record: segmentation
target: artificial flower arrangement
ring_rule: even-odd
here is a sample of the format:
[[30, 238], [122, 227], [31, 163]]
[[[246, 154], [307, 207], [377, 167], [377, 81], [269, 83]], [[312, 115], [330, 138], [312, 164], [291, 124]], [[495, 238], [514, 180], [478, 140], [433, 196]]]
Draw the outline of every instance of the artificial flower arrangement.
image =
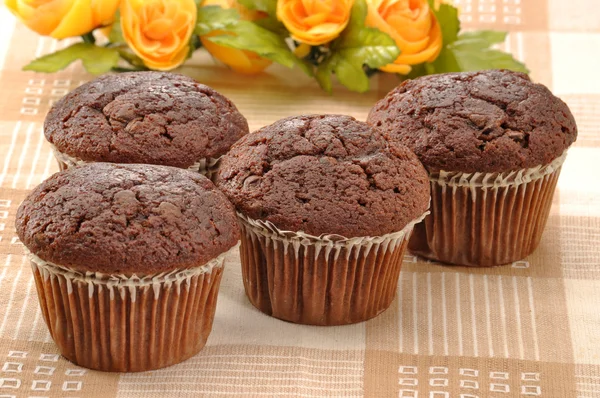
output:
[[506, 33], [493, 31], [460, 32], [457, 8], [438, 0], [139, 0], [5, 0], [6, 6], [29, 27], [40, 34], [60, 39], [81, 36], [82, 41], [31, 62], [23, 69], [41, 72], [57, 72], [79, 59], [90, 73], [99, 74], [110, 71], [139, 70], [171, 70], [181, 65], [197, 50], [202, 48], [236, 72], [248, 74], [260, 73], [272, 63], [298, 68], [317, 80], [323, 90], [332, 91], [332, 75], [350, 90], [363, 92], [369, 89], [369, 77], [376, 72], [397, 73], [403, 78], [436, 73], [501, 68], [527, 72], [525, 66], [510, 55], [492, 47], [506, 40]]

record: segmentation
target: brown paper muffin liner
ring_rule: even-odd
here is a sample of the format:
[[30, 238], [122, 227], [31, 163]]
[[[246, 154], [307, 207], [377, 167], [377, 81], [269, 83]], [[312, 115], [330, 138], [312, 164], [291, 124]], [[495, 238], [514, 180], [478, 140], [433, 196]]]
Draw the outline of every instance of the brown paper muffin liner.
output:
[[566, 150], [560, 157], [554, 160], [550, 164], [508, 173], [478, 173], [442, 172], [429, 174], [432, 194], [431, 213], [422, 223], [416, 225], [409, 243], [409, 250], [415, 254], [445, 263], [472, 266], [492, 266], [506, 264], [522, 259], [532, 253], [539, 244], [550, 210], [553, 196], [562, 165], [566, 157]]
[[[202, 158], [187, 169], [198, 172], [213, 180], [217, 172], [221, 157], [215, 158], [207, 157], [209, 158]], [[53, 152], [58, 164], [60, 171], [62, 171], [75, 166], [84, 164], [89, 162], [66, 154], [60, 151], [53, 145], [51, 144]]]
[[212, 158], [204, 158], [199, 161], [193, 165], [188, 168], [192, 171], [197, 171], [204, 175], [212, 181], [213, 181], [218, 171], [218, 167], [220, 163], [221, 157], [217, 158]]
[[217, 300], [217, 295], [222, 274], [225, 253], [200, 267], [145, 277], [83, 273], [47, 262], [30, 253], [30, 258], [42, 313], [51, 335], [64, 357], [76, 364], [91, 369], [116, 372], [132, 372], [152, 370], [176, 364], [197, 354], [204, 346], [211, 331]]
[[282, 231], [269, 222], [251, 219], [238, 213], [242, 232], [240, 248], [243, 280], [246, 293], [251, 303], [263, 313], [290, 322], [315, 325], [341, 325], [361, 322], [376, 316], [388, 308], [395, 296], [402, 262], [409, 237], [414, 225], [422, 220], [425, 215], [411, 222], [401, 231], [377, 237], [365, 237], [347, 238], [337, 235], [324, 235], [317, 237], [300, 232]]

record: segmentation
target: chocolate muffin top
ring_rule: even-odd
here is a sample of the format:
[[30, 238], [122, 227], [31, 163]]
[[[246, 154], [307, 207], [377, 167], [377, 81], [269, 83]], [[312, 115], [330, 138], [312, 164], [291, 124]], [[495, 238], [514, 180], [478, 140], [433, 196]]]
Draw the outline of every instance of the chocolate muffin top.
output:
[[16, 227], [19, 238], [30, 251], [44, 260], [81, 271], [131, 275], [151, 275], [176, 269], [184, 269], [202, 265], [235, 245], [240, 237], [234, 208], [222, 193], [205, 177], [197, 173], [172, 167], [136, 164], [124, 165], [105, 163], [90, 163], [55, 174], [33, 190], [19, 207], [16, 219]]
[[47, 116], [44, 126], [44, 132], [47, 140], [63, 153], [86, 161], [159, 164], [185, 168], [190, 167], [200, 159], [208, 157], [216, 158], [227, 152], [231, 145], [249, 131], [247, 122], [231, 101], [208, 86], [203, 85], [188, 77], [164, 72], [133, 72], [114, 75], [105, 75], [83, 85], [69, 93], [54, 105]]
[[279, 229], [304, 232], [312, 235], [335, 234], [346, 237], [367, 236], [378, 236], [401, 230], [411, 221], [422, 215], [429, 206], [429, 184], [426, 172], [414, 154], [404, 146], [390, 145], [376, 129], [349, 116], [333, 115], [307, 115], [283, 119], [246, 136], [236, 143], [228, 154], [223, 157], [216, 183], [234, 203], [238, 211], [251, 218], [271, 222]]
[[406, 145], [414, 151], [429, 171], [490, 172], [505, 172], [547, 164], [562, 154], [576, 139], [577, 129], [574, 118], [566, 104], [550, 92], [545, 86], [532, 83], [527, 75], [505, 70], [490, 70], [486, 71], [433, 75], [405, 81], [376, 104], [369, 114], [368, 123], [378, 127], [392, 140]]

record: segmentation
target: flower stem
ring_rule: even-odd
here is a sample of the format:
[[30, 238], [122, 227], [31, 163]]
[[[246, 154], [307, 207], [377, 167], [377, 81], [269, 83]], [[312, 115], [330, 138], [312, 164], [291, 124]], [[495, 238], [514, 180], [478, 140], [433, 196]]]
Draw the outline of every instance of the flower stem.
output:
[[94, 37], [92, 31], [81, 36], [84, 42], [84, 43], [95, 44], [96, 41]]
[[138, 67], [133, 67], [129, 68], [125, 67], [120, 67], [116, 66], [118, 67], [113, 67], [111, 70], [115, 72], [132, 72], [143, 71], [147, 70], [146, 68]]

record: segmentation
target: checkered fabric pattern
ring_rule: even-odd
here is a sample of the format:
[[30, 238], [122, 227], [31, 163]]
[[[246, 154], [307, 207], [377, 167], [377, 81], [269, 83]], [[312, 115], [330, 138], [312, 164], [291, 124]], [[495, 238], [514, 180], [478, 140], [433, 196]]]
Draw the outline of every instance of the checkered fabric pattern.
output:
[[[510, 30], [505, 48], [532, 68], [532, 78], [547, 85], [570, 105], [580, 128], [579, 139], [568, 153], [541, 246], [530, 257], [506, 266], [488, 269], [446, 267], [406, 255], [397, 298], [389, 310], [369, 322], [343, 327], [311, 327], [290, 324], [265, 316], [250, 305], [243, 291], [238, 253], [228, 256], [213, 330], [206, 347], [199, 355], [177, 366], [153, 372], [133, 374], [109, 374], [82, 369], [61, 358], [47, 331], [38, 305], [32, 272], [13, 227], [17, 206], [34, 186], [58, 170], [49, 146], [43, 138], [42, 125], [45, 114], [54, 101], [91, 77], [77, 64], [57, 74], [44, 75], [21, 71], [21, 67], [33, 58], [71, 44], [40, 37], [18, 24], [4, 7], [0, 7], [0, 247], [0, 397], [167, 397], [227, 396], [476, 398], [481, 397], [600, 397], [600, 180], [596, 174], [600, 164], [600, 12], [594, 0], [460, 0], [461, 18], [466, 28]], [[273, 67], [260, 76], [250, 78], [234, 74], [200, 53], [181, 71], [215, 88], [233, 100], [255, 129], [286, 116], [303, 113], [344, 113], [364, 120], [370, 107], [398, 82], [394, 76], [377, 76], [369, 93], [359, 95], [340, 89], [330, 97], [299, 72]]]

